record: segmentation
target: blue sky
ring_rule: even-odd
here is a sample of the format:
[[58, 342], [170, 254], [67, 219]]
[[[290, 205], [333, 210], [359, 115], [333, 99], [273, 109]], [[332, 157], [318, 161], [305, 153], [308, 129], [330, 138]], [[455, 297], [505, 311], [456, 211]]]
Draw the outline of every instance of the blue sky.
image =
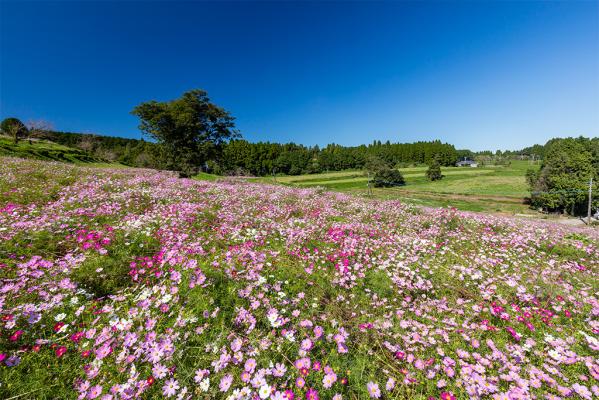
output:
[[137, 119], [129, 113], [140, 101], [173, 99], [191, 88], [204, 88], [213, 100], [233, 114], [245, 139], [322, 145], [333, 142], [348, 145], [390, 140], [396, 142], [437, 139], [470, 149], [517, 149], [558, 136], [599, 136], [599, 2], [297, 2], [274, 3], [136, 2], [9, 2], [0, 0], [0, 117], [16, 116], [22, 119], [47, 119], [61, 130], [140, 138]]

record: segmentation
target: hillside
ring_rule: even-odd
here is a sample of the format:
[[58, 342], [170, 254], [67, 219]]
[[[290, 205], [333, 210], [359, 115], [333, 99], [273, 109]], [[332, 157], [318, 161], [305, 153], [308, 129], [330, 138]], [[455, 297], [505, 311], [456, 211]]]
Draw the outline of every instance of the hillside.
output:
[[88, 168], [79, 165], [4, 158], [0, 184], [0, 315], [0, 398], [73, 398], [350, 399], [378, 398], [393, 399], [535, 398], [573, 396], [588, 399], [599, 393], [598, 322], [599, 235], [596, 230], [489, 216], [446, 209], [419, 208], [396, 201], [371, 200], [313, 189], [228, 181], [215, 182], [177, 179], [173, 174], [141, 169]]
[[4, 136], [0, 136], [0, 156], [8, 156], [53, 161], [58, 161], [74, 163], [91, 163], [106, 162], [106, 160], [88, 153], [80, 149], [66, 146], [45, 140], [33, 140], [30, 142], [27, 140], [22, 140], [15, 144], [13, 140]]

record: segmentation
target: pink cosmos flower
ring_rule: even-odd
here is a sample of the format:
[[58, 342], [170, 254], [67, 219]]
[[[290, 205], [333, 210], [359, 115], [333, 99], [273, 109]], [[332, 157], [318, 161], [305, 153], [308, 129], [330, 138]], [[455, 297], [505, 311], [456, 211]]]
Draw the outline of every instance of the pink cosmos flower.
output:
[[320, 326], [315, 326], [317, 327], [314, 327], [313, 331], [316, 338], [320, 338], [324, 333], [324, 329]]
[[223, 392], [227, 392], [231, 385], [233, 380], [233, 376], [230, 374], [226, 374], [221, 380], [219, 386], [220, 391]]
[[93, 386], [89, 391], [87, 397], [90, 399], [94, 399], [98, 397], [102, 392], [102, 386], [100, 385], [95, 385], [97, 386]]
[[170, 397], [174, 396], [179, 388], [179, 384], [177, 380], [173, 378], [172, 378], [168, 380], [167, 380], [164, 385], [162, 389], [163, 389], [163, 395], [166, 397]]
[[299, 348], [305, 351], [309, 351], [312, 347], [312, 341], [309, 339], [304, 339], [301, 343]]
[[58, 358], [62, 357], [67, 351], [67, 348], [65, 346], [61, 346], [56, 349], [55, 353]]
[[454, 400], [457, 398], [450, 392], [442, 392], [440, 396], [440, 400]]
[[367, 383], [367, 389], [370, 397], [373, 398], [380, 398], [381, 394], [381, 392], [377, 383], [371, 381]]
[[396, 382], [395, 379], [391, 378], [389, 378], [386, 384], [386, 390], [389, 391], [393, 390], [395, 387]]
[[329, 388], [337, 381], [337, 375], [334, 373], [327, 373], [324, 377], [322, 383], [323, 381], [323, 386], [328, 389]]
[[287, 368], [284, 364], [280, 363], [276, 363], [275, 367], [272, 372], [273, 376], [278, 377], [283, 377], [287, 370]]
[[22, 336], [23, 332], [23, 330], [16, 330], [9, 338], [9, 340], [13, 342], [17, 341]]
[[255, 359], [251, 358], [247, 360], [246, 361], [244, 367], [247, 372], [253, 373], [255, 369], [257, 364]]
[[311, 388], [306, 392], [306, 400], [319, 400], [318, 390]]
[[246, 371], [243, 371], [241, 374], [240, 379], [245, 383], [249, 383], [251, 379], [251, 376], [250, 372]]

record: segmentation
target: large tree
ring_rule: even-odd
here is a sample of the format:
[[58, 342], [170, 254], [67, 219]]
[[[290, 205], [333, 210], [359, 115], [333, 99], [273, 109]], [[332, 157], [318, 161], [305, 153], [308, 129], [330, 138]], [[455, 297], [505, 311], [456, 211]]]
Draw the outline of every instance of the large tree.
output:
[[131, 113], [141, 118], [140, 128], [144, 134], [155, 140], [161, 145], [163, 168], [179, 171], [182, 176], [190, 176], [197, 173], [200, 168], [208, 161], [217, 157], [223, 143], [240, 136], [234, 125], [234, 118], [227, 111], [211, 102], [204, 90], [192, 90], [183, 94], [180, 98], [165, 102], [149, 101], [136, 106]]

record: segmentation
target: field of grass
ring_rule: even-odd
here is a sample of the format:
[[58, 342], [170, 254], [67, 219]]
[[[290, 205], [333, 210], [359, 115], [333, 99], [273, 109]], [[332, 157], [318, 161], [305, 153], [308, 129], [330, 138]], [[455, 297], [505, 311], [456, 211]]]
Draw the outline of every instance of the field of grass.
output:
[[[524, 202], [529, 193], [525, 178], [526, 169], [537, 167], [526, 161], [512, 161], [510, 166], [486, 166], [478, 168], [469, 168], [447, 167], [442, 168], [444, 177], [441, 181], [431, 182], [426, 179], [425, 172], [427, 167], [413, 167], [400, 169], [406, 180], [405, 186], [395, 188], [373, 189], [373, 196], [383, 199], [399, 199], [414, 204], [430, 206], [452, 206], [462, 210], [513, 213], [533, 213]], [[280, 176], [275, 178], [277, 183], [299, 187], [313, 187], [320, 186], [328, 189], [362, 195], [368, 195], [367, 184], [368, 180], [363, 171], [351, 170], [347, 171], [295, 176]], [[269, 182], [276, 181], [272, 177], [255, 179], [258, 181]]]
[[199, 173], [193, 177], [193, 179], [201, 181], [216, 181], [223, 178], [220, 176], [203, 172], [201, 172]]
[[0, 158], [0, 383], [0, 399], [142, 399], [313, 400], [410, 399], [419, 400], [592, 398], [599, 395], [598, 333], [599, 230], [446, 209], [423, 210], [396, 200], [387, 201], [305, 188], [249, 183], [241, 180], [177, 179], [176, 173], [132, 168], [90, 168], [86, 165], [11, 158]]
[[91, 155], [82, 150], [61, 145], [56, 143], [40, 140], [32, 141], [30, 144], [28, 140], [22, 140], [15, 144], [13, 140], [4, 136], [0, 136], [0, 156], [8, 156], [53, 161], [57, 161], [73, 163], [95, 163], [100, 167], [102, 164], [114, 166], [115, 165], [106, 161]]

